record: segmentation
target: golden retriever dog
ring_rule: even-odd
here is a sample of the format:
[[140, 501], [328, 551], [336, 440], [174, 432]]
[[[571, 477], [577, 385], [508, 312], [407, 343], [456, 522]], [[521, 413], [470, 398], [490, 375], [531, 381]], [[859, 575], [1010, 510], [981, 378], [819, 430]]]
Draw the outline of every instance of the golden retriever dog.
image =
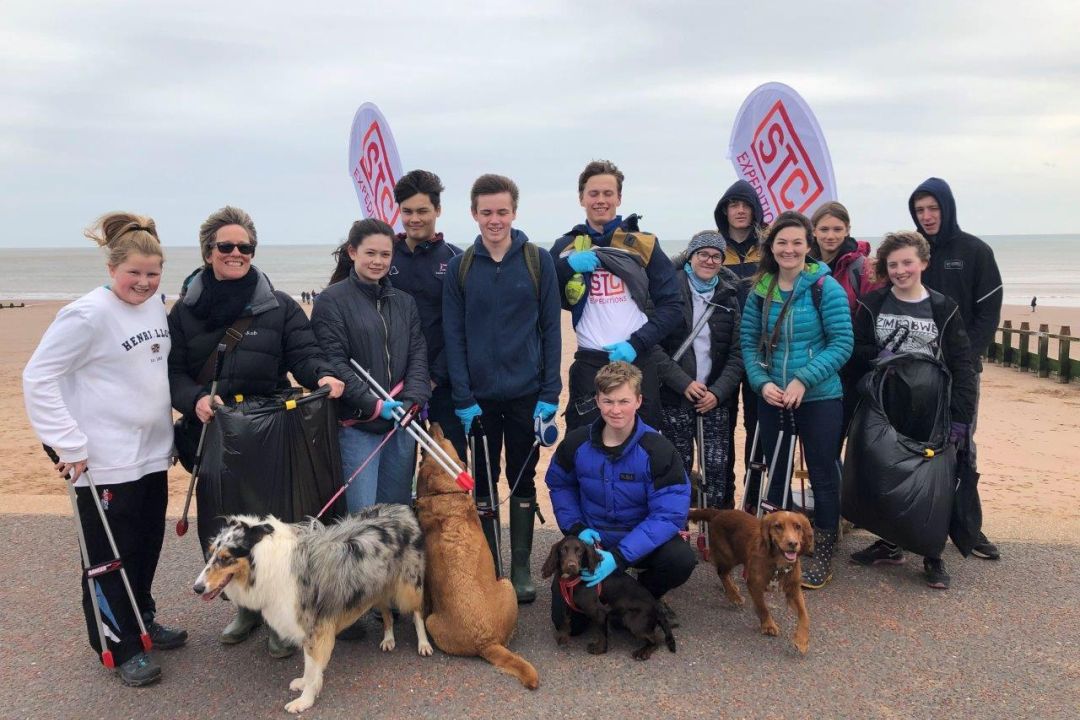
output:
[[693, 509], [688, 518], [693, 521], [703, 520], [709, 522], [710, 560], [715, 566], [723, 584], [727, 598], [736, 606], [742, 606], [744, 601], [730, 575], [735, 566], [743, 565], [747, 586], [758, 615], [761, 632], [766, 635], [779, 636], [779, 629], [772, 617], [764, 598], [765, 591], [775, 584], [783, 589], [789, 605], [799, 616], [793, 642], [798, 651], [805, 654], [809, 645], [809, 619], [801, 587], [800, 556], [813, 553], [813, 531], [807, 518], [799, 513], [784, 511], [773, 512], [760, 519], [740, 510]]
[[[426, 561], [425, 587], [430, 607], [425, 623], [433, 643], [447, 654], [463, 656], [480, 656], [504, 672], [514, 676], [528, 689], [539, 687], [539, 675], [531, 663], [506, 648], [515, 630], [518, 612], [516, 595], [510, 580], [496, 578], [493, 558], [484, 537], [473, 498], [427, 453], [423, 453], [417, 487], [417, 514], [425, 539]], [[456, 458], [456, 452], [437, 424], [432, 424], [430, 433], [451, 458]]]

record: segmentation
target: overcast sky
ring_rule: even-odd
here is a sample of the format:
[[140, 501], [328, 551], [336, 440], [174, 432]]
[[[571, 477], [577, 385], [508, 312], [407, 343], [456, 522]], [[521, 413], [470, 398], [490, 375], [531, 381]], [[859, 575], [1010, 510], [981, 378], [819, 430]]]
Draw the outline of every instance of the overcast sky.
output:
[[905, 203], [915, 185], [932, 174], [946, 178], [955, 190], [961, 226], [975, 234], [1076, 233], [1080, 183], [1080, 5], [1072, 2], [815, 2], [478, 2], [171, 2], [3, 0], [0, 20], [0, 247], [86, 245], [80, 230], [105, 210], [130, 209], [154, 216], [166, 245], [195, 244], [198, 225], [210, 212], [228, 202], [251, 212], [263, 243], [335, 243], [361, 211], [346, 168], [348, 129], [361, 102], [376, 102], [389, 120], [406, 170], [421, 167], [438, 172], [447, 187], [440, 227], [453, 242], [468, 243], [477, 233], [468, 211], [468, 186], [483, 171], [515, 177], [523, 192], [516, 226], [545, 244], [584, 217], [576, 196], [576, 176], [591, 158], [611, 158], [627, 175], [622, 211], [644, 214], [644, 226], [665, 238], [683, 238], [711, 225], [715, 200], [736, 177], [725, 152], [735, 115], [744, 97], [761, 82], [782, 81], [799, 91], [816, 114], [831, 150], [840, 198], [851, 209], [855, 235], [873, 235], [911, 225]]

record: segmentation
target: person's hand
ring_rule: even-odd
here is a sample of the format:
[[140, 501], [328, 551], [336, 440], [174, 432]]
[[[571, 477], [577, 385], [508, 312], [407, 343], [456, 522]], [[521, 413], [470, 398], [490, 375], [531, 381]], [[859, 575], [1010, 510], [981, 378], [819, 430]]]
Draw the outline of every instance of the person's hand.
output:
[[707, 413], [717, 407], [718, 403], [718, 398], [710, 391], [706, 391], [702, 397], [695, 403], [695, 410], [701, 414]]
[[68, 463], [61, 461], [56, 463], [55, 467], [61, 476], [66, 476], [70, 482], [75, 482], [79, 476], [85, 472], [87, 465], [87, 459], [83, 459]]
[[693, 380], [684, 391], [684, 397], [691, 402], [696, 404], [708, 391], [707, 387], [703, 383]]
[[200, 398], [196, 403], [195, 410], [198, 419], [205, 424], [209, 422], [214, 417], [215, 408], [224, 404], [220, 396], [215, 395], [212, 399], [208, 394]]
[[637, 353], [632, 344], [627, 341], [624, 341], [603, 346], [603, 350], [607, 351], [609, 355], [609, 362], [625, 361], [631, 363], [636, 359]]
[[455, 414], [463, 424], [466, 436], [470, 433], [472, 424], [475, 419], [483, 414], [479, 404], [475, 404], [465, 408], [459, 408], [454, 410]]
[[549, 403], [542, 401], [537, 401], [536, 405], [534, 409], [533, 418], [540, 417], [545, 421], [549, 420], [554, 416], [558, 409], [556, 404]]
[[769, 382], [762, 386], [761, 392], [761, 396], [767, 403], [776, 407], [784, 407], [783, 399], [785, 395], [776, 384]]
[[578, 533], [577, 537], [588, 546], [595, 546], [601, 542], [601, 537], [598, 531], [591, 528], [586, 528]]
[[967, 446], [970, 432], [970, 424], [952, 421], [950, 425], [949, 441], [957, 446], [958, 449], [963, 449]]
[[395, 420], [393, 410], [397, 408], [401, 408], [404, 404], [402, 402], [393, 400], [383, 400], [379, 414], [380, 418], [387, 420]]
[[329, 386], [330, 390], [329, 395], [330, 398], [338, 398], [342, 396], [345, 388], [345, 383], [342, 381], [332, 376], [325, 376], [320, 378], [317, 383], [318, 387]]
[[612, 553], [598, 548], [597, 552], [602, 560], [594, 571], [585, 570], [581, 572], [581, 576], [586, 582], [586, 587], [594, 587], [600, 583], [612, 573], [616, 569], [617, 565], [614, 557]]
[[591, 272], [597, 269], [600, 265], [600, 261], [594, 250], [587, 250], [583, 251], [577, 251], [570, 254], [567, 259], [570, 266], [575, 272], [580, 273]]
[[801, 403], [806, 390], [805, 386], [801, 381], [796, 378], [791, 381], [783, 393], [782, 402], [784, 407], [788, 409], [795, 409], [799, 407]]

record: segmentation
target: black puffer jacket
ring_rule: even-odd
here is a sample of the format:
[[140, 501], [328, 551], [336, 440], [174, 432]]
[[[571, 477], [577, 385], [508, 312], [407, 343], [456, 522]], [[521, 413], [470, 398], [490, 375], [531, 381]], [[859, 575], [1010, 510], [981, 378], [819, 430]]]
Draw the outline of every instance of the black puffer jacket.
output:
[[[712, 368], [705, 383], [721, 404], [731, 399], [738, 390], [743, 376], [743, 362], [739, 344], [740, 312], [737, 294], [739, 277], [727, 268], [721, 267], [711, 301], [718, 305], [708, 320], [711, 345]], [[680, 255], [673, 261], [677, 271], [677, 282], [684, 301], [682, 317], [676, 328], [661, 344], [662, 354], [657, 351], [658, 373], [662, 383], [661, 398], [664, 405], [693, 407], [683, 394], [688, 386], [697, 376], [696, 359], [692, 345], [677, 363], [671, 358], [693, 329], [693, 302], [689, 280], [683, 268], [686, 261], [685, 255]]]
[[[316, 342], [308, 318], [298, 304], [286, 293], [274, 290], [268, 278], [253, 265], [248, 272], [258, 273], [258, 280], [249, 305], [241, 314], [254, 316], [242, 339], [225, 357], [217, 394], [223, 397], [238, 394], [255, 396], [272, 394], [291, 385], [286, 373], [291, 372], [298, 383], [309, 389], [316, 389], [318, 378], [335, 375]], [[168, 319], [172, 345], [168, 361], [172, 406], [186, 416], [193, 417], [196, 402], [209, 392], [209, 385], [199, 385], [195, 380], [224, 335], [225, 328], [207, 329], [204, 321], [193, 314], [192, 309], [203, 290], [203, 274], [192, 275], [180, 301], [171, 308]]]
[[377, 285], [361, 282], [353, 269], [347, 278], [332, 285], [317, 297], [312, 314], [312, 326], [337, 376], [345, 381], [346, 389], [339, 407], [339, 414], [343, 419], [354, 418], [361, 421], [360, 428], [381, 434], [391, 427], [391, 423], [378, 417], [381, 406], [380, 397], [352, 369], [349, 360], [354, 360], [367, 370], [384, 389], [391, 391], [401, 381], [404, 386], [395, 399], [423, 405], [431, 396], [425, 341], [416, 303], [410, 295], [393, 287], [386, 277]]
[[[950, 401], [950, 414], [953, 421], [970, 424], [974, 415], [976, 400], [976, 371], [972, 361], [969, 339], [957, 303], [947, 296], [928, 288], [933, 318], [938, 328], [938, 338], [939, 358], [944, 362], [952, 377], [952, 389]], [[891, 292], [891, 285], [870, 292], [859, 299], [855, 316], [853, 320], [854, 348], [850, 363], [858, 378], [871, 370], [874, 362], [882, 348], [878, 345], [876, 333], [876, 321], [887, 293]]]

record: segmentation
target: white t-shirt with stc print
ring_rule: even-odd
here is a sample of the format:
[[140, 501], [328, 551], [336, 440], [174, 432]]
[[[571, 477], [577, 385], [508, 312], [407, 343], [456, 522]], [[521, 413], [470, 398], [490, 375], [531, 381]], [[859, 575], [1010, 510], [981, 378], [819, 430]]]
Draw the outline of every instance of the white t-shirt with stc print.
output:
[[601, 267], [591, 273], [589, 290], [582, 316], [575, 327], [579, 348], [603, 351], [604, 346], [628, 340], [631, 335], [649, 320], [634, 301], [626, 285], [620, 277]]

